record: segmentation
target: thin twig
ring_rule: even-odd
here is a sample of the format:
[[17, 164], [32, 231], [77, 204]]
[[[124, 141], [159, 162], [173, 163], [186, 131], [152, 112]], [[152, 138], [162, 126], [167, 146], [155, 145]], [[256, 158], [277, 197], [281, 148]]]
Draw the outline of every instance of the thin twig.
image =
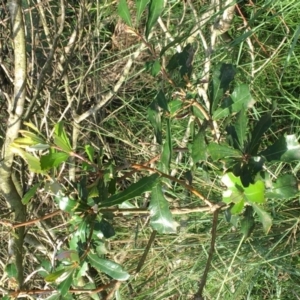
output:
[[34, 224], [43, 220], [45, 220], [54, 216], [57, 215], [62, 212], [61, 210], [57, 210], [53, 212], [46, 215], [42, 217], [38, 218], [28, 221], [16, 224], [12, 224], [11, 222], [4, 220], [0, 220], [0, 224], [11, 227], [14, 229], [30, 225]]
[[149, 239], [146, 247], [141, 258], [135, 271], [135, 274], [138, 274], [140, 271], [145, 261], [152, 244], [153, 244], [154, 240], [156, 236], [157, 232], [155, 229], [151, 234], [151, 235]]
[[[184, 215], [192, 213], [205, 212], [212, 212], [224, 206], [225, 204], [221, 202], [216, 204], [212, 207], [210, 206], [190, 207], [174, 208], [170, 208], [170, 212], [174, 215]], [[99, 213], [111, 213], [115, 215], [135, 214], [140, 215], [149, 215], [150, 211], [146, 208], [104, 208], [99, 210]], [[9, 221], [4, 219], [0, 220], [0, 224], [9, 227], [13, 228], [13, 229], [31, 225], [50, 218], [63, 212], [62, 210], [57, 210], [53, 212], [41, 217], [24, 222], [16, 224], [12, 223]]]
[[[57, 290], [56, 289], [52, 289], [46, 290], [36, 289], [38, 290], [28, 290], [12, 291], [8, 291], [6, 292], [9, 296], [14, 297], [23, 297], [27, 295], [42, 295], [49, 294], [57, 292]], [[109, 288], [111, 288], [116, 284], [117, 280], [113, 280], [109, 283], [110, 284], [102, 285], [94, 289], [69, 289], [68, 293], [77, 294], [89, 294], [89, 295], [98, 293]]]
[[194, 297], [195, 300], [199, 300], [204, 299], [202, 295], [203, 294], [203, 290], [206, 284], [207, 278], [214, 252], [216, 239], [217, 227], [218, 223], [218, 219], [219, 209], [215, 209], [213, 217], [212, 232], [211, 242], [209, 254], [207, 260], [205, 269], [202, 277], [200, 282], [199, 283], [199, 288], [197, 292]]
[[116, 281], [114, 285], [110, 288], [112, 288], [110, 292], [106, 295], [107, 296], [102, 299], [104, 300], [109, 300], [113, 298], [116, 291], [117, 290], [119, 289], [122, 283], [121, 281]]
[[156, 169], [141, 165], [137, 164], [132, 164], [131, 167], [138, 170], [147, 170], [158, 174], [165, 178], [166, 178], [179, 184], [202, 200], [212, 209], [214, 209], [214, 205], [204, 196], [198, 191], [191, 186], [180, 180], [175, 177], [173, 177], [160, 171]]

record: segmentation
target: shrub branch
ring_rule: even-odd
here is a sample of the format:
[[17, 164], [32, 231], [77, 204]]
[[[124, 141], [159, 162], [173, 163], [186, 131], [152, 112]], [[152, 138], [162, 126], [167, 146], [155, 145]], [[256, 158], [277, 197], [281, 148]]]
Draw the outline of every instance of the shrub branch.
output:
[[[16, 0], [10, 0], [8, 4], [11, 20], [12, 32], [12, 36], [14, 47], [14, 93], [10, 100], [8, 98], [8, 111], [9, 115], [7, 125], [5, 141], [3, 146], [1, 155], [2, 161], [0, 167], [0, 192], [3, 196], [14, 213], [14, 222], [24, 222], [26, 218], [26, 207], [21, 203], [21, 198], [13, 181], [12, 176], [12, 168], [14, 156], [10, 146], [14, 139], [17, 138], [21, 124], [21, 120], [23, 113], [26, 94], [26, 59], [25, 36], [25, 31], [20, 1]], [[23, 283], [23, 249], [24, 227], [22, 227], [14, 230], [13, 245], [11, 249], [17, 270], [17, 282], [18, 288], [21, 288]]]

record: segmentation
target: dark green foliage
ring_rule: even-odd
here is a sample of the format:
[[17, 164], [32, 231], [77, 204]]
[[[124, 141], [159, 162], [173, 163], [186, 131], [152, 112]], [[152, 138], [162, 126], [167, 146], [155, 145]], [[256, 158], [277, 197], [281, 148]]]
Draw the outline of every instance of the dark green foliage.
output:
[[192, 66], [194, 55], [194, 50], [193, 45], [189, 44], [179, 53], [175, 53], [171, 58], [167, 66], [167, 69], [170, 73], [172, 78], [174, 78], [175, 82], [178, 86], [182, 85], [186, 80], [190, 78], [193, 69]]

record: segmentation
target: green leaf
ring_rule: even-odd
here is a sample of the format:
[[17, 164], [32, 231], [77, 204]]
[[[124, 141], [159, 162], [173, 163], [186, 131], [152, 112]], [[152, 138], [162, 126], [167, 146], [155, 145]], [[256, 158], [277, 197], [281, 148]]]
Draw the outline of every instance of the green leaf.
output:
[[158, 105], [156, 100], [154, 100], [150, 105], [147, 112], [148, 114], [148, 119], [153, 127], [154, 129], [154, 133], [158, 144], [162, 144], [162, 132], [161, 115], [159, 111]]
[[277, 178], [276, 182], [272, 183], [272, 186], [267, 190], [265, 195], [267, 198], [276, 199], [289, 199], [294, 197], [299, 194], [298, 185], [298, 181], [296, 177], [291, 174], [285, 174]]
[[68, 276], [58, 285], [57, 289], [60, 293], [62, 297], [66, 296], [66, 295], [68, 292], [73, 281], [73, 274], [75, 270], [74, 269], [70, 269], [69, 272]]
[[206, 144], [205, 137], [206, 135], [205, 130], [206, 130], [203, 126], [195, 137], [193, 141], [192, 148], [192, 154], [191, 154], [194, 164], [195, 164], [200, 161], [206, 161], [207, 155], [207, 150], [208, 148]]
[[41, 186], [42, 182], [38, 182], [40, 183], [37, 183], [28, 190], [30, 191], [26, 192], [26, 193], [22, 198], [22, 200], [21, 200], [24, 205], [27, 205], [30, 200], [35, 194], [38, 188]]
[[71, 273], [73, 272], [74, 268], [73, 266], [69, 266], [62, 269], [61, 269], [49, 274], [44, 278], [45, 280], [46, 281], [50, 283], [56, 282], [57, 283], [61, 282], [67, 278], [70, 274]]
[[174, 221], [171, 213], [169, 209], [169, 205], [168, 201], [164, 197], [161, 184], [157, 184], [152, 190], [150, 203], [149, 207], [150, 211], [150, 223], [151, 227], [159, 233], [164, 234], [177, 233], [177, 225]]
[[233, 207], [231, 209], [231, 213], [234, 214], [238, 214], [242, 212], [244, 207], [245, 203], [244, 199], [241, 200], [235, 203]]
[[192, 45], [193, 44], [188, 43], [183, 49], [181, 52], [176, 52], [170, 59], [167, 66], [167, 70], [169, 71], [173, 71], [177, 68], [179, 68], [180, 74], [182, 78], [183, 76], [184, 75], [188, 75], [186, 76], [190, 77], [192, 64], [194, 56], [195, 50]]
[[51, 260], [50, 262], [48, 258], [46, 259], [42, 259], [40, 262], [41, 269], [39, 269], [41, 270], [37, 273], [44, 277], [51, 272], [52, 268]]
[[110, 159], [108, 162], [103, 165], [104, 171], [103, 177], [104, 181], [105, 184], [111, 181], [114, 177], [116, 172], [116, 168], [114, 160]]
[[33, 133], [29, 131], [23, 130], [19, 130], [19, 133], [26, 138], [31, 139], [33, 143], [46, 143], [44, 139], [44, 137], [43, 139], [39, 133], [37, 134]]
[[249, 87], [245, 84], [240, 84], [242, 85], [237, 86], [234, 90], [230, 97], [231, 98], [225, 98], [222, 103], [221, 107], [220, 107], [214, 111], [213, 115], [213, 119], [216, 120], [226, 117], [232, 114], [233, 113], [239, 112], [242, 108], [251, 107], [254, 103], [253, 99], [250, 93]]
[[227, 190], [223, 191], [223, 196], [222, 200], [223, 202], [228, 204], [234, 202], [232, 203], [237, 203], [243, 200], [243, 191], [242, 184], [240, 178], [235, 176], [233, 173], [229, 172], [229, 173], [224, 174], [221, 179], [223, 183], [227, 188]]
[[[125, 201], [118, 206], [120, 208], [136, 208], [135, 205], [134, 205], [128, 201]], [[128, 213], [123, 213], [126, 214]]]
[[224, 211], [224, 218], [226, 222], [230, 223], [232, 218], [232, 214], [231, 211], [232, 205], [228, 206]]
[[245, 108], [252, 107], [254, 103], [255, 103], [251, 94], [250, 95], [250, 90], [248, 85], [246, 84], [241, 84], [236, 87], [235, 87], [233, 92], [231, 95], [231, 99], [233, 100], [232, 111], [235, 112], [239, 112], [243, 107]]
[[[93, 196], [93, 198], [96, 204], [98, 204], [102, 202], [107, 200], [108, 196], [108, 192], [107, 185], [105, 183], [103, 178], [99, 178], [98, 180], [97, 178], [97, 191], [93, 191], [93, 194], [96, 195], [97, 196]], [[91, 193], [91, 190], [88, 192]]]
[[217, 119], [215, 117], [215, 113], [221, 99], [224, 93], [223, 89], [220, 86], [220, 79], [221, 73], [220, 71], [221, 65], [217, 65], [214, 70], [212, 76], [212, 80], [209, 86], [210, 97], [211, 101], [211, 111], [213, 114], [213, 119]]
[[219, 76], [220, 82], [220, 88], [226, 91], [229, 89], [230, 85], [234, 78], [236, 73], [236, 70], [234, 66], [235, 65], [224, 63], [223, 62], [220, 68], [220, 78]]
[[71, 148], [70, 142], [65, 131], [63, 127], [63, 122], [60, 122], [55, 125], [54, 142], [55, 145], [60, 148], [64, 151], [68, 153], [72, 151], [72, 146]]
[[79, 202], [73, 199], [59, 193], [59, 194], [55, 196], [55, 200], [56, 200], [58, 204], [60, 209], [63, 211], [70, 212], [75, 211], [79, 204]]
[[151, 61], [146, 63], [146, 71], [150, 71], [150, 74], [154, 77], [156, 77], [160, 71], [161, 67], [159, 60], [154, 60], [156, 61]]
[[243, 234], [245, 239], [247, 239], [251, 234], [254, 229], [255, 225], [255, 220], [253, 214], [253, 207], [251, 206], [246, 206], [245, 212], [244, 212], [243, 216], [244, 216], [241, 220], [241, 230], [240, 230]]
[[[237, 169], [235, 170], [233, 170], [233, 171], [236, 176], [240, 176], [242, 182], [244, 187], [248, 187], [250, 183], [254, 183], [254, 181], [256, 174], [262, 170], [265, 160], [262, 156], [251, 156], [247, 163], [242, 163], [240, 162], [240, 170], [238, 170], [239, 167], [236, 164]], [[236, 170], [238, 171], [237, 173]]]
[[76, 236], [78, 236], [81, 242], [84, 243], [86, 242], [88, 234], [89, 234], [89, 230], [87, 222], [87, 220], [85, 219], [80, 222], [76, 231]]
[[95, 243], [97, 243], [97, 245], [95, 249], [97, 254], [100, 256], [107, 254], [109, 252], [106, 247], [105, 242], [104, 242], [100, 240], [99, 240]]
[[62, 150], [66, 152], [66, 153], [70, 153], [72, 151], [71, 146], [61, 137], [57, 137], [59, 136], [54, 135], [54, 144]]
[[171, 117], [175, 115], [181, 108], [183, 104], [183, 102], [182, 101], [177, 99], [177, 100], [170, 101], [168, 104], [168, 105], [170, 112]]
[[270, 146], [265, 150], [260, 153], [260, 155], [264, 156], [268, 161], [274, 161], [291, 162], [296, 160], [300, 160], [300, 145], [298, 142], [297, 137], [293, 134], [291, 135], [281, 136], [274, 144]]
[[244, 147], [244, 143], [246, 139], [247, 126], [248, 120], [246, 115], [246, 111], [244, 105], [241, 110], [237, 115], [236, 121], [234, 127], [237, 135], [239, 146], [240, 144], [240, 149], [243, 149]]
[[32, 129], [39, 135], [41, 135], [41, 132], [39, 130], [33, 123], [29, 122], [26, 122], [22, 123], [26, 126], [27, 126]]
[[248, 153], [252, 155], [256, 155], [263, 135], [269, 128], [271, 126], [272, 122], [271, 114], [270, 113], [266, 113], [268, 114], [263, 115], [255, 126], [251, 135], [251, 139], [249, 144], [247, 147], [246, 153]]
[[30, 171], [34, 173], [42, 173], [42, 168], [41, 170], [40, 162], [38, 158], [24, 151], [19, 148], [15, 147], [14, 143], [13, 142], [11, 146], [14, 153], [20, 156], [25, 160], [28, 165]]
[[240, 212], [242, 206], [241, 201], [247, 202], [248, 204], [259, 203], [265, 203], [264, 190], [264, 183], [259, 180], [254, 183], [249, 185], [248, 187], [244, 187], [242, 183], [240, 178], [235, 176], [233, 173], [229, 172], [222, 176], [221, 181], [227, 186], [227, 190], [223, 191], [223, 197], [222, 201], [227, 204], [232, 203], [238, 204], [231, 210], [232, 214], [235, 210]]
[[139, 196], [143, 193], [149, 191], [151, 191], [152, 187], [157, 183], [157, 179], [159, 178], [159, 174], [153, 174], [148, 177], [145, 177], [139, 180], [138, 182], [134, 183], [125, 190], [119, 193], [112, 196], [106, 200], [101, 203], [99, 207], [106, 207], [120, 204], [123, 202]]
[[122, 266], [112, 261], [105, 259], [100, 258], [99, 256], [95, 254], [89, 253], [88, 256], [89, 261], [92, 267], [93, 267], [98, 270], [98, 271], [103, 272], [111, 277], [116, 280], [122, 281], [126, 281], [130, 276], [122, 267]]
[[243, 150], [240, 145], [238, 136], [236, 130], [236, 128], [232, 125], [230, 125], [226, 127], [227, 137], [227, 141], [228, 145], [234, 148], [235, 149], [242, 151]]
[[8, 264], [5, 268], [5, 271], [8, 277], [11, 278], [17, 278], [18, 272], [15, 264], [13, 263]]
[[136, 4], [137, 18], [137, 23], [136, 25], [138, 26], [140, 20], [143, 12], [144, 12], [145, 9], [150, 0], [136, 0]]
[[192, 44], [188, 43], [184, 48], [182, 52], [182, 53], [179, 54], [179, 63], [180, 67], [179, 71], [182, 78], [186, 81], [185, 77], [187, 77], [189, 80], [191, 77], [193, 66], [194, 55], [196, 50], [194, 48]]
[[29, 146], [34, 144], [31, 138], [25, 137], [20, 137], [15, 139], [14, 138], [13, 146], [17, 148], [25, 148]]
[[201, 110], [195, 105], [192, 106], [192, 111], [193, 115], [201, 120], [205, 120], [205, 118]]
[[42, 170], [49, 170], [49, 169], [57, 167], [67, 160], [69, 158], [69, 154], [64, 152], [51, 152], [47, 154], [42, 156], [40, 160]]
[[46, 144], [34, 144], [36, 145], [29, 146], [25, 149], [30, 152], [33, 151], [42, 151], [50, 148], [50, 145]]
[[229, 115], [233, 113], [232, 106], [233, 103], [231, 98], [229, 97], [225, 97], [220, 107], [215, 110], [212, 116], [213, 121], [214, 120], [218, 120], [222, 118], [228, 117]]
[[94, 162], [94, 154], [95, 150], [93, 146], [89, 145], [85, 145], [85, 151], [87, 155], [89, 160], [92, 162]]
[[113, 237], [115, 235], [115, 231], [113, 227], [109, 222], [104, 219], [103, 218], [100, 222], [96, 221], [94, 225], [94, 232], [95, 230], [97, 235], [97, 231], [100, 231], [106, 239]]
[[241, 152], [228, 146], [225, 144], [210, 143], [208, 146], [208, 150], [210, 155], [214, 161], [218, 161], [217, 160], [229, 157], [237, 158], [241, 158], [242, 154]]
[[161, 69], [161, 65], [159, 61], [160, 60], [156, 60], [153, 65], [151, 71], [151, 75], [154, 77], [156, 77], [159, 73]]
[[82, 176], [80, 180], [77, 184], [78, 197], [80, 200], [81, 201], [87, 203], [87, 199], [88, 199], [89, 192], [87, 188], [87, 180], [86, 176]]
[[268, 234], [269, 231], [272, 225], [272, 219], [270, 215], [259, 206], [253, 203], [251, 204], [253, 208], [257, 214], [259, 218], [261, 223], [263, 224], [263, 228], [265, 233]]
[[214, 69], [214, 71], [212, 77], [212, 81], [209, 88], [211, 103], [211, 111], [215, 116], [215, 112], [220, 102], [220, 101], [224, 94], [229, 88], [229, 86], [231, 82], [234, 78], [236, 72], [234, 66], [231, 64], [221, 63], [223, 64], [218, 64]]
[[173, 71], [178, 68], [180, 67], [180, 54], [183, 52], [178, 53], [177, 51], [169, 60], [169, 61], [166, 67], [169, 72]]
[[45, 141], [38, 136], [34, 134], [29, 132], [26, 136], [17, 138], [14, 140], [14, 143], [19, 145], [19, 147], [24, 148], [29, 146], [33, 146], [38, 144], [47, 145]]
[[131, 17], [130, 14], [128, 6], [126, 0], [119, 0], [118, 9], [118, 14], [128, 26], [132, 27]]
[[172, 151], [172, 144], [170, 128], [170, 121], [168, 118], [166, 123], [167, 127], [167, 132], [166, 141], [164, 142], [162, 151], [161, 158], [159, 165], [159, 170], [165, 173], [169, 173], [171, 159]]
[[169, 112], [168, 103], [166, 98], [163, 92], [161, 91], [163, 90], [160, 90], [157, 95], [156, 97], [157, 103], [164, 111]]
[[244, 188], [244, 194], [247, 201], [251, 203], [255, 202], [256, 203], [262, 204], [265, 202], [265, 198], [264, 194], [265, 188], [263, 181], [257, 180], [254, 184], [250, 184], [248, 187]]
[[190, 77], [192, 73], [193, 66], [192, 66], [195, 50], [192, 45], [193, 44], [187, 44], [182, 51], [183, 52], [176, 52], [171, 58], [168, 63], [167, 68], [167, 69], [172, 80], [175, 84], [175, 85], [179, 87], [181, 86], [182, 87], [186, 86], [187, 81]]
[[89, 267], [87, 262], [85, 260], [80, 267], [77, 273], [76, 274], [76, 279], [80, 279], [80, 277], [85, 276], [89, 270]]
[[91, 198], [95, 198], [99, 196], [99, 193], [98, 188], [96, 184], [92, 184], [92, 185], [88, 187], [88, 197]]
[[164, 0], [151, 0], [150, 3], [149, 7], [148, 18], [146, 24], [146, 32], [145, 34], [147, 40], [150, 33], [153, 26], [154, 26], [162, 12], [164, 8]]

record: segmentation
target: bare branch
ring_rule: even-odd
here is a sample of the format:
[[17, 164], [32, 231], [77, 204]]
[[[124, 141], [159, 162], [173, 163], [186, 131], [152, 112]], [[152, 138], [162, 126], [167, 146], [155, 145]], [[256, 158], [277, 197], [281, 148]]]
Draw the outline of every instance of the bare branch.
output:
[[212, 231], [211, 244], [209, 253], [204, 272], [200, 282], [199, 283], [199, 288], [196, 294], [195, 295], [195, 300], [199, 300], [204, 299], [202, 295], [203, 294], [203, 290], [206, 284], [207, 278], [214, 252], [216, 239], [217, 232], [218, 218], [219, 213], [219, 209], [216, 209], [214, 212], [213, 220]]
[[[10, 0], [8, 6], [11, 18], [12, 31], [12, 35], [14, 46], [14, 94], [8, 102], [8, 111], [9, 115], [6, 132], [6, 136], [1, 155], [2, 157], [2, 161], [0, 167], [0, 176], [1, 180], [0, 185], [0, 192], [4, 197], [15, 214], [15, 222], [24, 222], [26, 217], [26, 207], [21, 203], [21, 198], [12, 179], [12, 167], [14, 155], [10, 147], [10, 145], [17, 136], [21, 125], [21, 120], [23, 113], [26, 94], [25, 85], [26, 87], [26, 59], [25, 36], [25, 31], [21, 6], [21, 1], [15, 0]], [[24, 228], [20, 228], [15, 230], [13, 245], [12, 250], [15, 258], [15, 262], [18, 274], [17, 277], [19, 289], [23, 284], [23, 250]]]

